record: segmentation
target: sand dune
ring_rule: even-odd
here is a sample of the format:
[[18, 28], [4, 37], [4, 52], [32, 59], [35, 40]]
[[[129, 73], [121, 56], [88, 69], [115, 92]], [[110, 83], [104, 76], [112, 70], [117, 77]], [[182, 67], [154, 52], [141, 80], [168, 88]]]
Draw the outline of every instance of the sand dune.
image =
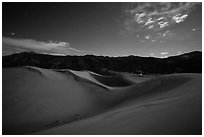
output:
[[89, 71], [77, 71], [66, 69], [68, 70], [63, 70], [66, 72], [70, 72], [79, 77], [82, 78], [89, 80], [92, 82], [96, 83], [96, 84], [100, 85], [109, 89], [113, 89], [119, 87], [119, 88], [133, 85], [134, 83], [135, 85], [135, 82], [128, 79], [123, 76], [118, 74], [113, 76], [105, 76]]
[[[202, 89], [201, 80], [201, 74], [178, 74], [153, 77], [143, 77], [144, 79], [129, 75], [121, 75], [109, 77], [104, 76], [87, 71], [81, 72], [79, 71], [65, 70], [58, 71], [43, 69], [35, 67], [21, 67], [17, 68], [3, 69], [3, 112], [2, 116], [3, 122], [3, 134], [201, 134], [202, 116], [202, 102], [201, 93]], [[137, 83], [137, 78], [141, 80]]]

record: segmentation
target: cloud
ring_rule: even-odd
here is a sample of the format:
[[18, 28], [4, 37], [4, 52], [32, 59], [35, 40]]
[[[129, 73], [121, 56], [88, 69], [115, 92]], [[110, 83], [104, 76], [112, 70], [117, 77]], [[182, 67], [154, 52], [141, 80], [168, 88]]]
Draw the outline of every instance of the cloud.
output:
[[157, 18], [157, 21], [163, 20], [165, 18], [163, 17], [159, 17], [161, 18]]
[[38, 41], [30, 39], [20, 39], [5, 37], [3, 37], [2, 40], [2, 47], [3, 55], [6, 55], [21, 52], [28, 52], [33, 51], [33, 52], [49, 54], [56, 55], [83, 55], [87, 53], [86, 51], [78, 50], [70, 46], [70, 44], [66, 42], [55, 42], [51, 41], [47, 42]]
[[161, 34], [162, 36], [163, 37], [168, 37], [174, 34], [168, 30]]
[[169, 39], [173, 37], [174, 35], [172, 34], [174, 33], [169, 30], [165, 30], [167, 31], [162, 31], [157, 33], [153, 36], [150, 36], [157, 41], [161, 41], [160, 44], [162, 41], [161, 40]]
[[155, 21], [152, 20], [152, 18], [149, 18], [145, 24], [145, 26], [151, 24], [155, 22]]
[[144, 18], [146, 14], [144, 13], [140, 13], [142, 14], [135, 14], [135, 18], [137, 23], [142, 24], [140, 23], [144, 23], [143, 16]]
[[160, 54], [164, 55], [168, 54], [168, 52], [163, 52]]
[[149, 29], [153, 29], [154, 25], [151, 25], [147, 28]]
[[201, 4], [202, 3], [190, 2], [176, 2], [172, 3], [166, 2], [140, 2], [138, 3], [129, 3], [129, 7], [128, 5], [124, 12], [128, 15], [126, 21], [126, 26], [129, 30], [134, 32], [142, 30], [141, 27], [144, 29], [150, 29], [150, 28], [155, 31], [158, 31], [163, 29], [169, 26], [184, 22], [188, 16], [190, 14], [197, 4]]
[[150, 35], [146, 35], [145, 38], [146, 39], [150, 39]]
[[180, 23], [184, 21], [186, 17], [187, 19], [188, 15], [186, 14], [184, 15], [178, 14], [172, 17], [174, 18], [172, 18], [176, 23]]
[[168, 22], [163, 21], [159, 21], [161, 22], [158, 22], [159, 28], [163, 28], [168, 26], [169, 25]]

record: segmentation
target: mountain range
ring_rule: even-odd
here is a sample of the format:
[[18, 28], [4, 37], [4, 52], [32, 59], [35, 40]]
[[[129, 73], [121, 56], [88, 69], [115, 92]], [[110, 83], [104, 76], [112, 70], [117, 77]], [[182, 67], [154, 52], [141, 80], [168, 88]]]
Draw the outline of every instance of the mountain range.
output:
[[69, 55], [65, 56], [57, 56], [45, 54], [40, 54], [32, 52], [26, 52], [18, 53], [2, 57], [2, 68], [9, 67], [30, 66], [34, 66], [42, 68], [51, 69], [62, 69], [83, 70], [87, 70], [95, 72], [100, 74], [107, 75], [114, 74], [111, 72], [124, 72], [144, 74], [161, 74], [184, 73], [202, 73], [202, 52], [198, 51], [193, 52], [187, 53], [181, 55], [168, 57], [169, 58], [165, 58], [143, 57], [130, 55], [130, 56], [119, 57], [97, 56], [93, 55], [77, 56], [73, 56]]

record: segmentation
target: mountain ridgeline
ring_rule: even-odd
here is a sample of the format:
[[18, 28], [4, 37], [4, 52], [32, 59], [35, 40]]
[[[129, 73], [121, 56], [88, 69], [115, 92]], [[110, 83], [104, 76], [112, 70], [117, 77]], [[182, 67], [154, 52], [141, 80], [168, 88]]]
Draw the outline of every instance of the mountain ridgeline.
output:
[[162, 58], [132, 56], [120, 57], [97, 56], [93, 55], [77, 56], [56, 56], [44, 54], [39, 54], [32, 52], [26, 52], [18, 53], [2, 57], [2, 64], [3, 68], [8, 67], [30, 66], [34, 66], [42, 68], [51, 69], [62, 69], [83, 70], [87, 70], [95, 72], [101, 74], [105, 74], [107, 75], [114, 71], [121, 72], [139, 73], [148, 74], [160, 74], [183, 73], [202, 73], [202, 52], [198, 51], [187, 53], [181, 55], [160, 59]]

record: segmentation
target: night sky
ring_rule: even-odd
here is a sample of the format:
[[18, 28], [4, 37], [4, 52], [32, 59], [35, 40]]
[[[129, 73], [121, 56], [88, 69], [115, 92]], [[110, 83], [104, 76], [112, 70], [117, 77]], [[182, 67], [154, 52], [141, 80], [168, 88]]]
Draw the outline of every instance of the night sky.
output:
[[6, 55], [18, 52], [27, 51], [32, 51], [40, 53], [59, 55], [82, 55], [89, 54], [115, 56], [126, 56], [133, 55], [142, 56], [165, 57], [171, 56], [193, 51], [202, 51], [202, 3], [118, 3], [103, 3], [99, 2], [95, 3], [88, 2], [84, 3], [79, 2], [75, 3], [68, 2], [64, 3], [24, 3], [20, 2], [16, 3], [6, 2], [8, 3], [3, 2], [2, 15], [2, 27], [3, 31], [2, 46], [3, 55]]

